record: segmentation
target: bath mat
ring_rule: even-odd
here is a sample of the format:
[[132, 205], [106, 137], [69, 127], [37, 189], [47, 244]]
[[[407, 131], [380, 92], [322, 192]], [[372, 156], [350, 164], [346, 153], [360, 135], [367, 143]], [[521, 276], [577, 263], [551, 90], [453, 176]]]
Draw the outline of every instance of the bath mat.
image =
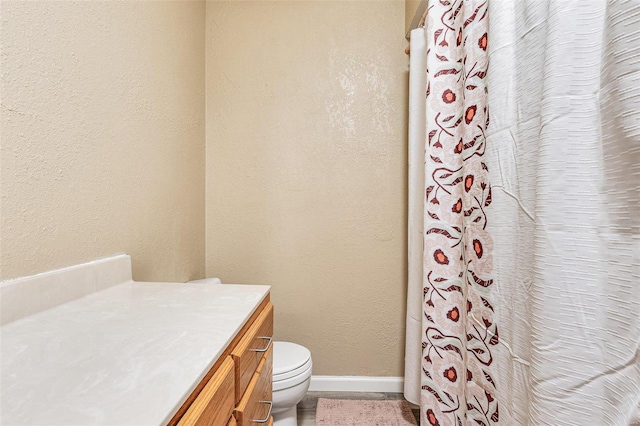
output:
[[318, 398], [316, 414], [316, 426], [417, 426], [415, 419], [408, 403], [404, 400], [349, 400]]

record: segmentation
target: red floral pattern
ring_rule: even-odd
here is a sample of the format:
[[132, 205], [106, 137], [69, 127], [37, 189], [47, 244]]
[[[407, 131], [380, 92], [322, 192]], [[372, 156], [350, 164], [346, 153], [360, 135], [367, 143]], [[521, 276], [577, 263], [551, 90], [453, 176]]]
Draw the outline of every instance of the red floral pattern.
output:
[[426, 24], [427, 44], [427, 123], [425, 195], [424, 301], [421, 424], [449, 426], [478, 425], [482, 426], [497, 425], [499, 421], [498, 398], [492, 367], [498, 334], [491, 294], [493, 261], [492, 256], [493, 242], [488, 231], [486, 210], [492, 202], [487, 165], [484, 161], [485, 131], [489, 123], [485, 77], [488, 66], [488, 1], [468, 0], [430, 0]]

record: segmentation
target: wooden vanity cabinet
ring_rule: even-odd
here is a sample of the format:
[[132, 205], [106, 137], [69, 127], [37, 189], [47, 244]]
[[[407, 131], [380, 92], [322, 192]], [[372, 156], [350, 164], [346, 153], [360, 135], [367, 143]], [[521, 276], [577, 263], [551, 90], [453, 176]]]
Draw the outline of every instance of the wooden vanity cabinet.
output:
[[170, 421], [168, 426], [268, 426], [274, 423], [271, 415], [272, 395], [273, 349], [272, 345], [273, 331], [273, 307], [268, 296], [249, 319], [205, 377]]

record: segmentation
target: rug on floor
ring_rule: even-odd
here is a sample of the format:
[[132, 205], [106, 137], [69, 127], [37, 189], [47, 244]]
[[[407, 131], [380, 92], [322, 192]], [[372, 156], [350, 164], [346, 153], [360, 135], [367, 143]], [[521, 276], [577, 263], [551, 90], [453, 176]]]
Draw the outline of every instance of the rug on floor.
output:
[[407, 401], [403, 400], [350, 400], [318, 398], [316, 414], [316, 426], [417, 426], [415, 418]]

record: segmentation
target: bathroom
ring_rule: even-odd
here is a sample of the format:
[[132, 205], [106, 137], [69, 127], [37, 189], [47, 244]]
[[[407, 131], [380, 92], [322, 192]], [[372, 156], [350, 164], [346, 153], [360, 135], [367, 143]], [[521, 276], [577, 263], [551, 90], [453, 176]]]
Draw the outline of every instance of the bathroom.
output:
[[310, 393], [322, 391], [402, 395], [405, 372], [405, 337], [407, 316], [409, 144], [409, 31], [419, 26], [427, 1], [397, 0], [365, 1], [4, 1], [0, 3], [1, 92], [0, 129], [0, 281], [29, 276], [122, 253], [130, 255], [134, 281], [180, 283], [216, 276], [224, 283], [269, 285], [273, 305], [274, 339], [304, 345], [314, 357]]

